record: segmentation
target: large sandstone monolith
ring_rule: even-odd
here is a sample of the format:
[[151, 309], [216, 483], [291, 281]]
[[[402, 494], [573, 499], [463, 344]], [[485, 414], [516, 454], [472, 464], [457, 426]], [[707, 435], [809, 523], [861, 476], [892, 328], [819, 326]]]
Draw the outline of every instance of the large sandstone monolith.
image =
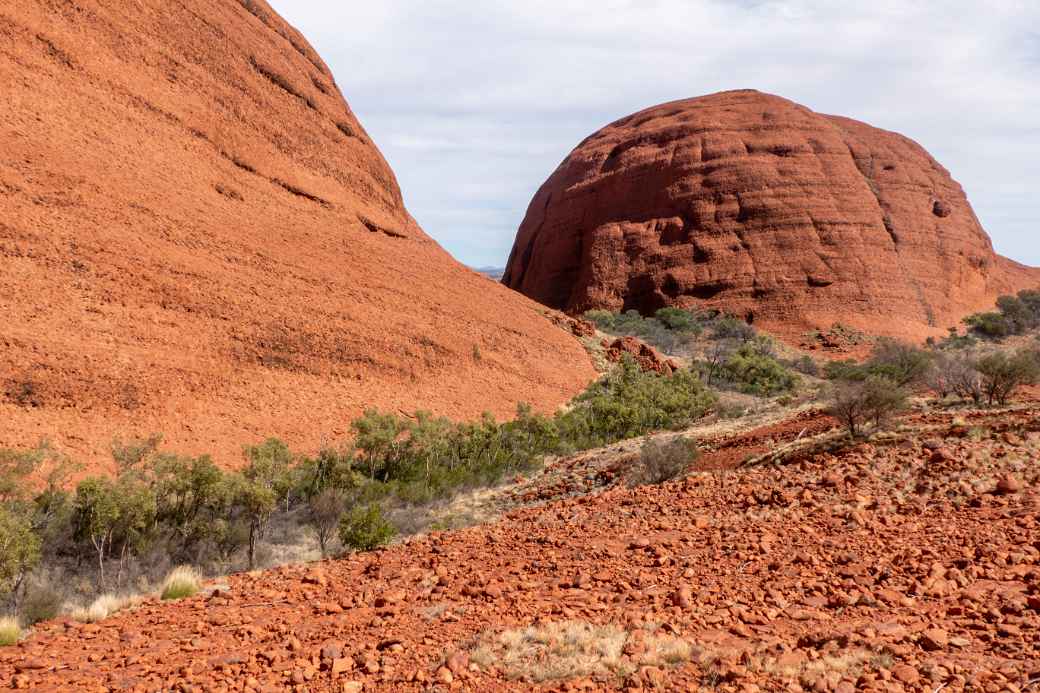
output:
[[163, 432], [168, 448], [187, 453], [213, 452], [222, 463], [240, 460], [242, 446], [274, 435], [305, 451], [346, 436], [351, 418], [370, 407], [476, 418], [484, 409], [506, 417], [521, 400], [550, 411], [582, 389], [595, 372], [579, 342], [541, 316], [542, 307], [455, 262], [418, 227], [406, 210], [394, 174], [341, 95], [331, 72], [303, 37], [260, 0], [138, 0], [134, 2], [6, 0], [0, 12], [0, 447], [29, 445], [48, 437], [79, 461], [103, 462], [112, 439]]
[[785, 334], [840, 323], [875, 333], [920, 337], [957, 323], [965, 313], [990, 306], [999, 293], [1040, 283], [1040, 273], [996, 255], [961, 188], [925, 150], [908, 138], [845, 118], [818, 114], [783, 98], [749, 90], [722, 93], [657, 106], [610, 124], [581, 143], [538, 191], [519, 230], [503, 282], [542, 303], [574, 313], [593, 308], [650, 312], [667, 305], [719, 307]]

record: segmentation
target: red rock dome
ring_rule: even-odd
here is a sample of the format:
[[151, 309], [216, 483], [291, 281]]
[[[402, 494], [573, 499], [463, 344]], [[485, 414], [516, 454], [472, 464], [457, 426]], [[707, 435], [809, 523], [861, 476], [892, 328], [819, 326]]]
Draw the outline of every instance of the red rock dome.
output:
[[81, 461], [105, 461], [112, 438], [164, 433], [168, 447], [186, 453], [211, 453], [227, 464], [240, 460], [242, 445], [275, 435], [304, 450], [347, 435], [350, 420], [367, 407], [411, 411], [419, 407], [459, 418], [512, 413], [519, 400], [552, 410], [582, 389], [595, 373], [580, 343], [542, 317], [543, 307], [460, 265], [423, 233], [405, 209], [395, 176], [344, 100], [330, 71], [303, 37], [260, 0], [139, 0], [135, 2], [6, 0], [0, 11], [0, 316], [0, 447], [31, 445], [47, 437]]
[[615, 122], [586, 139], [564, 161], [535, 195], [518, 233], [502, 282], [549, 306], [576, 313], [594, 308], [650, 312], [667, 305], [717, 307], [784, 333], [841, 323], [879, 334], [924, 336], [956, 323], [966, 313], [989, 306], [999, 293], [1040, 283], [1040, 273], [996, 255], [960, 186], [924, 149], [906, 137], [845, 118], [819, 114], [783, 98], [749, 90], [721, 93], [657, 106]]

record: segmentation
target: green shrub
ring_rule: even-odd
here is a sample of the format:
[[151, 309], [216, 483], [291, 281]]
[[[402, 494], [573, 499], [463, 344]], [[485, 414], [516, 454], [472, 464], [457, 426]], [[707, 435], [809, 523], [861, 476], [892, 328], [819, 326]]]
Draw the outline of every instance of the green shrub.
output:
[[40, 559], [41, 544], [39, 536], [34, 532], [30, 517], [25, 514], [0, 505], [0, 594], [8, 594], [20, 583], [24, 576], [36, 566]]
[[1040, 356], [1035, 352], [1023, 350], [1013, 354], [997, 352], [979, 358], [975, 363], [975, 368], [981, 376], [981, 385], [990, 405], [997, 403], [1005, 405], [1016, 390], [1023, 385], [1035, 384], [1040, 378]]
[[591, 310], [584, 313], [583, 317], [597, 326], [598, 329], [605, 331], [610, 331], [613, 329], [615, 314], [609, 311], [603, 310]]
[[740, 347], [724, 364], [724, 377], [734, 384], [742, 393], [762, 396], [770, 396], [792, 390], [798, 383], [798, 377], [769, 353], [768, 348], [764, 343], [748, 342]]
[[668, 307], [660, 309], [656, 312], [654, 318], [669, 329], [678, 332], [684, 332], [699, 333], [700, 329], [696, 315], [688, 311], [672, 307]]
[[680, 370], [668, 376], [643, 372], [631, 358], [626, 357], [614, 372], [593, 384], [581, 395], [576, 398], [567, 412], [555, 417], [561, 443], [572, 449], [587, 449], [661, 430], [674, 430], [685, 427], [708, 412], [717, 402], [716, 396], [705, 387], [697, 373], [690, 370]]
[[592, 310], [585, 313], [584, 317], [597, 325], [599, 329], [613, 334], [639, 337], [644, 341], [668, 353], [674, 352], [676, 348], [690, 344], [703, 331], [702, 322], [713, 319], [696, 313], [673, 307], [666, 307], [657, 311], [653, 317], [645, 317], [635, 310], [629, 310], [620, 314], [615, 314], [602, 310]]
[[359, 551], [368, 551], [389, 543], [393, 538], [396, 532], [392, 525], [384, 519], [380, 507], [375, 503], [364, 506], [356, 506], [344, 514], [339, 525], [339, 536], [343, 546]]
[[805, 375], [816, 377], [820, 375], [820, 367], [812, 357], [808, 355], [803, 355], [791, 362], [790, 367], [796, 371]]
[[863, 382], [870, 374], [866, 364], [861, 364], [851, 359], [846, 360], [832, 361], [827, 363], [824, 367], [823, 372], [826, 379], [834, 381], [853, 382]]
[[225, 540], [228, 527], [226, 519], [233, 510], [233, 490], [230, 481], [231, 477], [218, 468], [208, 456], [189, 458], [167, 455], [159, 455], [149, 470], [147, 481], [155, 493], [157, 522], [163, 529], [172, 553], [171, 557], [174, 561], [195, 560], [203, 551], [219, 545]]
[[715, 321], [712, 330], [712, 337], [716, 340], [732, 339], [741, 342], [746, 342], [750, 341], [756, 337], [757, 333], [753, 327], [746, 322], [732, 315], [726, 315]]
[[983, 337], [991, 339], [999, 340], [1013, 333], [1014, 329], [1012, 324], [1000, 312], [990, 312], [986, 313], [981, 313], [970, 316], [964, 320], [965, 324], [969, 327], [970, 331]]
[[884, 338], [878, 341], [866, 366], [868, 374], [886, 377], [900, 386], [906, 386], [922, 382], [929, 371], [933, 357], [929, 352], [909, 344], [892, 339]]

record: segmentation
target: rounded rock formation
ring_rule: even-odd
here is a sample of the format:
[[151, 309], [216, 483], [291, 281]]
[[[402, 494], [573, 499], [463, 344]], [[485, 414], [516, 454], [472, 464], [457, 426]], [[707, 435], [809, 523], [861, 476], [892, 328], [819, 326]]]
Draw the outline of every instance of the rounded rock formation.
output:
[[549, 306], [576, 313], [595, 308], [650, 312], [667, 305], [721, 308], [785, 335], [839, 322], [871, 333], [920, 337], [957, 323], [964, 314], [990, 306], [997, 294], [1040, 283], [1040, 273], [998, 256], [960, 187], [924, 149], [906, 137], [845, 118], [821, 115], [780, 97], [746, 89], [660, 105], [610, 124], [581, 143], [538, 191], [519, 230], [502, 282]]
[[406, 210], [393, 172], [343, 99], [330, 71], [306, 41], [260, 0], [141, 0], [134, 2], [8, 0], [0, 9], [0, 78], [4, 95], [0, 123], [0, 447], [31, 445], [48, 437], [80, 462], [108, 462], [110, 441], [162, 432], [170, 449], [185, 453], [210, 453], [229, 465], [241, 457], [241, 447], [274, 435], [303, 450], [346, 436], [351, 419], [369, 406], [398, 412], [421, 408], [460, 418], [513, 413], [519, 400], [548, 411], [571, 398], [596, 374], [577, 340], [545, 319], [543, 308], [457, 263], [421, 231]]

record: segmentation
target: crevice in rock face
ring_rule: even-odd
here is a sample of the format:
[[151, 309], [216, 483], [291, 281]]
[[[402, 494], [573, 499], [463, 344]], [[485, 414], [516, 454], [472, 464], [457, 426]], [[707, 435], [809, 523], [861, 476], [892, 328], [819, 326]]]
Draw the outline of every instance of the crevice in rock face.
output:
[[237, 167], [247, 172], [255, 175], [259, 175], [256, 169], [236, 156], [221, 150], [220, 155]]
[[242, 7], [255, 17], [269, 29], [273, 31], [290, 44], [292, 48], [323, 74], [327, 74], [325, 68], [311, 55], [309, 51], [294, 38], [279, 27], [272, 25], [269, 14], [258, 3], [253, 0], [239, 0]]
[[407, 235], [399, 231], [381, 226], [372, 221], [366, 217], [358, 215], [358, 218], [361, 223], [369, 232], [376, 233], [382, 233], [388, 237], [406, 239]]
[[364, 138], [348, 123], [341, 121], [336, 122], [337, 129], [343, 134], [349, 138], [357, 139], [362, 142], [364, 142]]
[[330, 95], [330, 92], [328, 88], [322, 81], [315, 77], [311, 75], [311, 81], [315, 88], [325, 95]]
[[288, 79], [271, 69], [257, 62], [254, 57], [250, 57], [250, 62], [254, 69], [273, 84], [292, 96], [300, 100], [310, 108], [315, 111], [319, 110], [314, 100], [294, 87]]
[[890, 214], [885, 211], [883, 218], [883, 224], [894, 244], [898, 246], [900, 242], [900, 238], [894, 227]]
[[41, 34], [36, 34], [35, 39], [43, 44], [49, 57], [64, 67], [71, 69], [76, 69], [76, 66], [71, 58], [67, 53], [57, 46], [48, 38]]
[[293, 195], [303, 198], [321, 205], [324, 207], [332, 207], [331, 203], [320, 197], [307, 192], [278, 178], [271, 178], [270, 181]]
[[698, 299], [705, 300], [712, 299], [730, 287], [728, 283], [720, 280], [715, 282], [699, 284], [688, 290], [686, 294]]

